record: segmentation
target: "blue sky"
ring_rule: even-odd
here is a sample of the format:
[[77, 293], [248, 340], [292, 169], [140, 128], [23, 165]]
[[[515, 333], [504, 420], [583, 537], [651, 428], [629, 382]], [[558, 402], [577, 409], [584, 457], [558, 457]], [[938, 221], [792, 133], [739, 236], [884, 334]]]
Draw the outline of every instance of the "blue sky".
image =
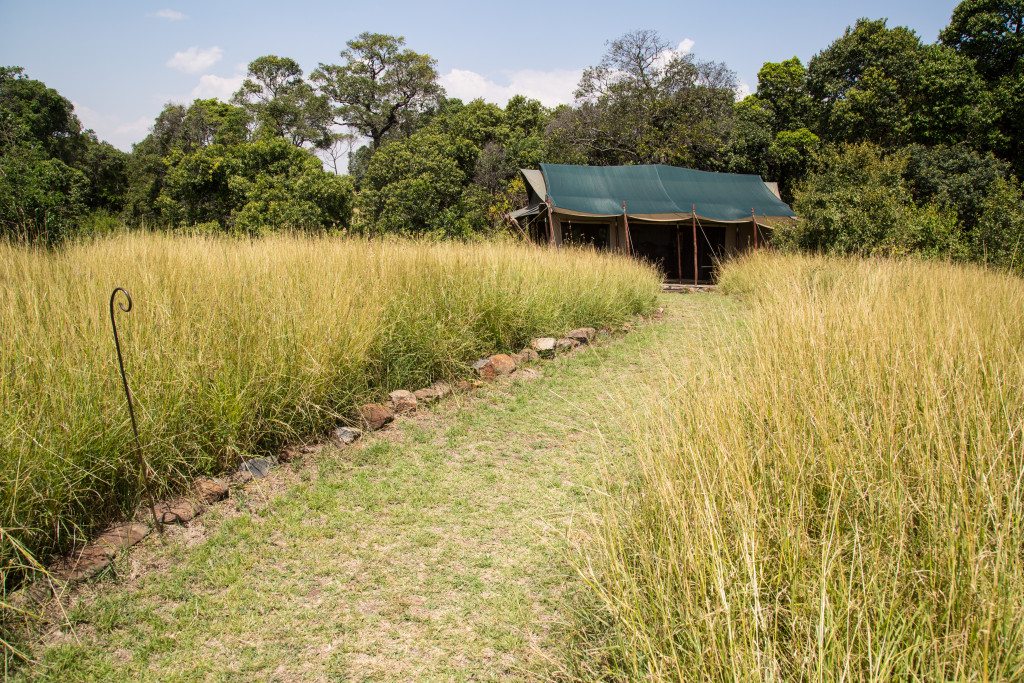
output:
[[208, 0], [204, 2], [117, 0], [0, 0], [0, 64], [18, 65], [71, 99], [84, 123], [124, 150], [142, 138], [165, 101], [189, 101], [195, 96], [227, 97], [239, 85], [246, 62], [270, 52], [295, 58], [309, 72], [320, 62], [334, 62], [345, 41], [365, 30], [405, 35], [410, 48], [433, 55], [450, 95], [468, 98], [479, 96], [501, 103], [514, 91], [533, 96], [550, 105], [569, 100], [581, 68], [599, 61], [606, 41], [635, 28], [654, 28], [675, 45], [691, 49], [699, 58], [725, 61], [748, 87], [756, 88], [756, 73], [762, 63], [798, 56], [805, 61], [841, 34], [843, 28], [860, 16], [889, 18], [891, 24], [909, 25], [930, 43], [948, 21], [956, 0], [869, 0], [841, 3], [806, 0], [677, 0], [634, 2], [519, 1], [502, 3], [466, 2], [344, 2]]

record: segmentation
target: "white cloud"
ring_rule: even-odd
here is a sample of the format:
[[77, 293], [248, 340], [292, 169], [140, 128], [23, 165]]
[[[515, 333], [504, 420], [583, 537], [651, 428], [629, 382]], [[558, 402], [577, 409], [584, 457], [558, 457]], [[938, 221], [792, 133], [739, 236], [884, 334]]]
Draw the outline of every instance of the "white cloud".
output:
[[141, 140], [148, 132], [155, 117], [151, 116], [142, 116], [132, 120], [125, 120], [115, 115], [104, 114], [83, 104], [73, 102], [74, 109], [76, 114], [82, 122], [84, 127], [93, 129], [100, 140], [108, 142], [118, 148], [127, 151], [131, 150], [131, 145]]
[[547, 107], [570, 103], [582, 72], [570, 69], [545, 71], [541, 70], [516, 70], [505, 73], [504, 83], [500, 83], [474, 71], [459, 69], [454, 69], [442, 75], [439, 80], [449, 96], [467, 100], [479, 98], [504, 106], [512, 96], [518, 94], [541, 101]]
[[238, 73], [232, 76], [220, 76], [213, 74], [206, 74], [201, 76], [198, 83], [191, 92], [191, 99], [204, 98], [202, 99], [215, 98], [225, 101], [229, 101], [231, 97], [240, 87], [245, 77], [245, 73]]
[[753, 92], [751, 87], [747, 82], [740, 81], [737, 86], [735, 92], [735, 97], [737, 101], [742, 100], [748, 96]]
[[672, 58], [686, 56], [692, 51], [695, 41], [689, 38], [685, 38], [674, 48], [668, 48], [659, 54], [655, 61], [657, 66], [662, 67], [666, 66]]
[[150, 16], [168, 21], [180, 21], [188, 18], [187, 15], [179, 11], [172, 9], [166, 8], [157, 11]]
[[219, 62], [223, 55], [223, 50], [219, 47], [201, 48], [194, 46], [182, 51], [176, 52], [166, 65], [171, 68], [188, 73], [197, 73], [207, 69]]

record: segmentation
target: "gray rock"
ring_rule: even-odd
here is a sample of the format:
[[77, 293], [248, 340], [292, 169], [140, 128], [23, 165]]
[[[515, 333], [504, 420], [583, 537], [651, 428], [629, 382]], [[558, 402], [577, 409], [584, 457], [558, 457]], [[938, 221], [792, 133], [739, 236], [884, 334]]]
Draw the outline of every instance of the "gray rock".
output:
[[345, 426], [335, 428], [330, 435], [330, 440], [339, 446], [350, 445], [359, 439], [362, 435], [362, 431], [358, 429]]
[[592, 327], [583, 327], [572, 330], [565, 335], [566, 338], [573, 339], [582, 344], [588, 344], [593, 340], [597, 333], [596, 329]]
[[248, 473], [254, 478], [261, 478], [266, 476], [269, 472], [277, 463], [276, 458], [266, 457], [247, 459], [241, 463], [239, 467], [239, 473]]
[[569, 338], [561, 338], [556, 341], [556, 349], [561, 352], [570, 351], [581, 345], [580, 342], [575, 339]]

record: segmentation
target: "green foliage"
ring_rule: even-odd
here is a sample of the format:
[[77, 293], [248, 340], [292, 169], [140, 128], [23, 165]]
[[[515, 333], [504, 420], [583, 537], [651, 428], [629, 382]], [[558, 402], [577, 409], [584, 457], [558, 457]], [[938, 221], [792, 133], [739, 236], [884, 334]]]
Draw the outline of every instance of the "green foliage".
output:
[[918, 254], [932, 256], [964, 256], [966, 247], [955, 214], [934, 204], [916, 205], [903, 177], [908, 162], [905, 154], [887, 154], [871, 143], [860, 143], [829, 150], [823, 155], [803, 186], [798, 190], [794, 207], [800, 218], [797, 224], [776, 229], [776, 239], [779, 246], [840, 254]]
[[576, 93], [577, 107], [560, 109], [549, 131], [556, 149], [564, 150], [563, 155], [597, 165], [618, 164], [665, 163], [712, 169], [721, 167], [730, 126], [736, 76], [722, 64], [697, 61], [692, 55], [678, 53], [655, 31], [643, 30], [629, 33], [611, 42], [601, 62], [585, 70]]
[[321, 64], [310, 76], [334, 108], [335, 121], [370, 139], [372, 148], [377, 149], [389, 135], [408, 132], [415, 127], [418, 117], [435, 106], [443, 92], [437, 82], [436, 61], [429, 56], [404, 48], [404, 37], [365, 32], [347, 43], [347, 49], [341, 52], [342, 64]]
[[1024, 57], [1024, 0], [963, 0], [954, 10], [949, 24], [941, 33], [940, 39], [944, 44], [954, 48], [974, 61], [979, 71], [990, 81], [995, 82], [1012, 73], [1021, 71], [1021, 61]]
[[83, 131], [69, 101], [41, 82], [28, 78], [19, 67], [0, 67], [0, 235], [31, 241], [50, 243], [75, 235], [77, 221], [90, 209], [118, 210], [121, 206], [127, 181], [126, 155], [108, 144], [100, 142], [92, 131]]
[[325, 173], [319, 160], [307, 151], [296, 147], [283, 138], [274, 137], [230, 146], [214, 143], [190, 153], [175, 149], [166, 159], [167, 173], [156, 203], [161, 214], [174, 226], [186, 226], [217, 221], [225, 230], [247, 234], [260, 234], [278, 228], [312, 231], [347, 227], [351, 214], [353, 186], [349, 178]]
[[234, 102], [242, 106], [254, 124], [257, 137], [283, 137], [296, 146], [309, 145], [316, 148], [328, 147], [333, 138], [330, 128], [333, 122], [333, 115], [326, 97], [315, 92], [312, 86], [302, 78], [303, 71], [293, 59], [268, 54], [249, 63], [247, 76], [238, 92], [233, 97]]
[[977, 224], [985, 199], [997, 181], [1009, 175], [1009, 164], [998, 159], [991, 153], [979, 153], [965, 143], [949, 146], [941, 145], [932, 147], [916, 145], [907, 148], [908, 161], [904, 176], [908, 187], [918, 204], [937, 203], [956, 212], [962, 224], [968, 232]]
[[1024, 198], [1020, 181], [1014, 178], [1009, 179], [997, 178], [984, 199], [977, 225], [974, 231], [971, 246], [974, 258], [982, 262], [1011, 269], [1024, 275]]
[[811, 122], [813, 103], [807, 91], [807, 71], [797, 56], [778, 63], [766, 62], [758, 73], [758, 86], [756, 95], [760, 101], [764, 102], [773, 114], [773, 125], [775, 132], [782, 130], [793, 130], [807, 127]]

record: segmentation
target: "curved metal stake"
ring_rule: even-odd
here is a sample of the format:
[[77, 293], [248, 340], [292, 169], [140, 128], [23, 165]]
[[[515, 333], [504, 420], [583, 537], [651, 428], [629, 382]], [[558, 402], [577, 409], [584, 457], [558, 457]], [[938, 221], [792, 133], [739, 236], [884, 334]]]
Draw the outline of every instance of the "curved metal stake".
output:
[[120, 374], [126, 398], [134, 438], [136, 458], [139, 466], [145, 492], [157, 531], [162, 534], [163, 526], [157, 515], [150, 482], [150, 468], [144, 457], [139, 436], [133, 404], [133, 397], [126, 376], [115, 314], [115, 302], [119, 293], [124, 294], [125, 302], [117, 302], [117, 307], [123, 312], [127, 313], [132, 310], [133, 302], [130, 293], [122, 287], [116, 287], [112, 292], [109, 304], [110, 316]]

